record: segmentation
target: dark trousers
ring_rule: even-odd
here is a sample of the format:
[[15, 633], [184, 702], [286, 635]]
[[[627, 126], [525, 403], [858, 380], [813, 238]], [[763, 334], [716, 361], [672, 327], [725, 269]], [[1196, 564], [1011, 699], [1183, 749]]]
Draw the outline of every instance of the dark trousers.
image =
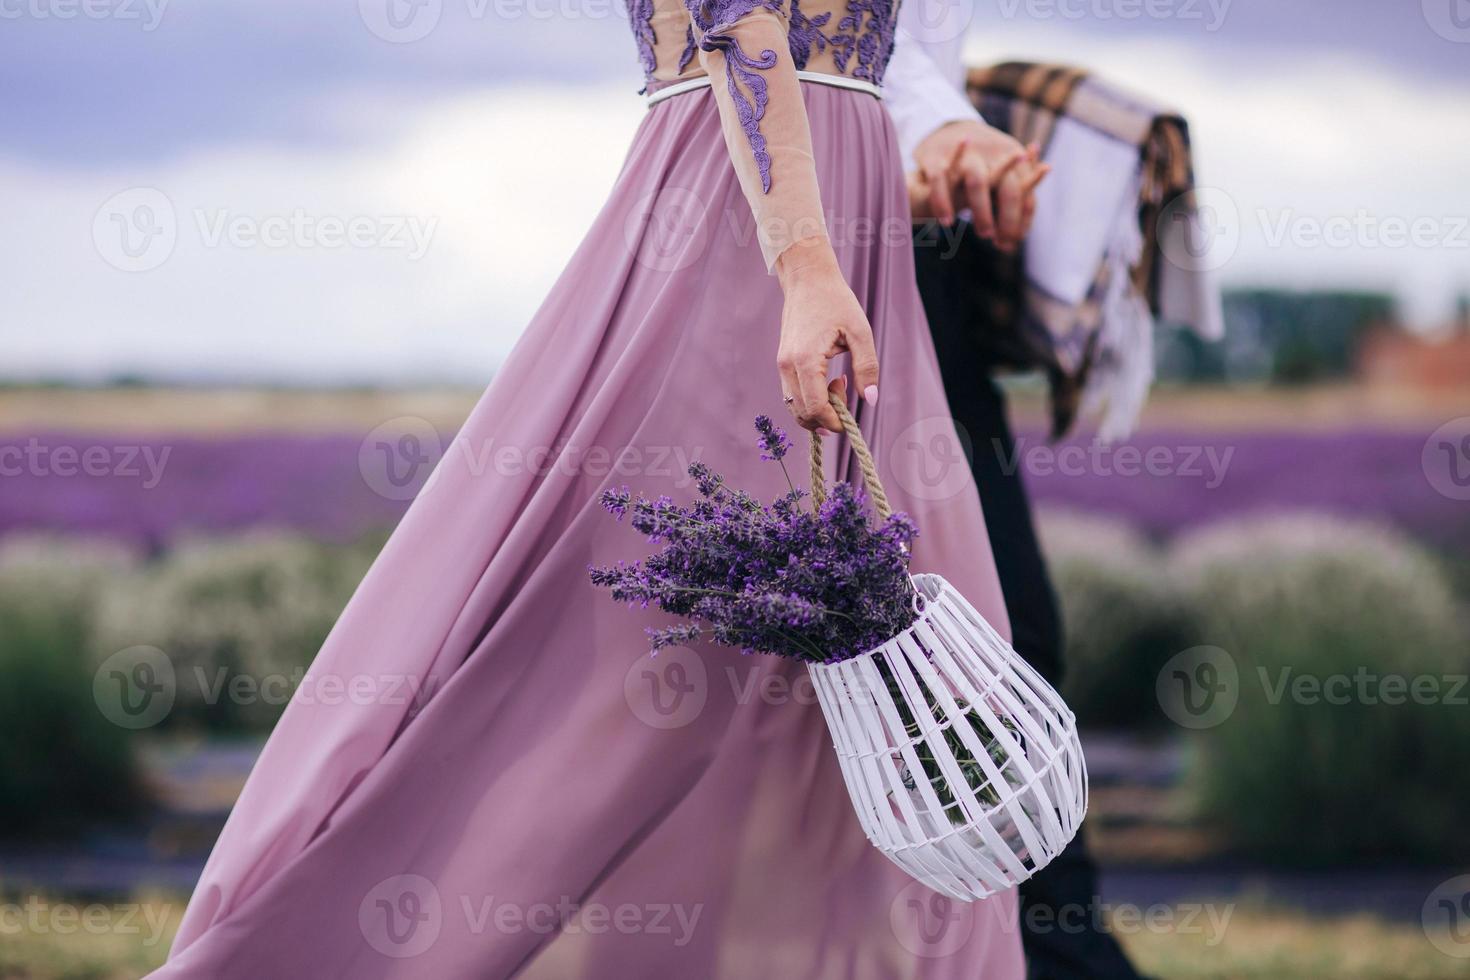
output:
[[[975, 265], [945, 255], [931, 243], [915, 248], [919, 285], [930, 324], [952, 416], [970, 442], [972, 472], [983, 506], [987, 527], [1017, 651], [1056, 687], [1061, 684], [1063, 639], [1057, 602], [1034, 529], [1030, 504], [1018, 468], [1006, 465], [1016, 458], [1003, 395], [986, 365], [988, 346], [983, 340], [987, 324], [963, 276], [975, 275]], [[1023, 940], [1030, 980], [1133, 980], [1138, 977], [1112, 935], [1099, 929], [1096, 911], [1100, 903], [1096, 870], [1080, 833], [1069, 847], [1019, 889]], [[982, 247], [967, 227], [967, 250]]]

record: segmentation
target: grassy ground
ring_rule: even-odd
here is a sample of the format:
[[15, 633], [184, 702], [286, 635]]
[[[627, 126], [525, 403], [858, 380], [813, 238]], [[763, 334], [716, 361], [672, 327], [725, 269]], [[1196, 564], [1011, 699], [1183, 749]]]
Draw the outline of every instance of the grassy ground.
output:
[[[443, 431], [455, 431], [479, 397], [480, 388], [386, 389], [287, 389], [228, 387], [78, 389], [0, 386], [0, 436], [61, 431], [222, 434], [261, 431], [319, 433], [356, 432], [402, 415], [425, 418]], [[1342, 383], [1296, 388], [1222, 387], [1156, 387], [1142, 417], [1143, 428], [1166, 427], [1205, 431], [1228, 429], [1311, 431], [1368, 424], [1419, 427], [1463, 414], [1463, 391], [1451, 389], [1397, 388]], [[1034, 430], [1045, 426], [1046, 410], [1039, 386], [1031, 385], [1014, 392], [1013, 407], [1019, 428]]]
[[[1177, 910], [1172, 916], [1178, 928], [1117, 925], [1117, 930], [1139, 967], [1158, 980], [1457, 980], [1470, 977], [1470, 946], [1464, 958], [1450, 957], [1433, 947], [1417, 924], [1387, 924], [1370, 918], [1316, 919], [1280, 909], [1220, 905], [1214, 922], [1202, 916], [1187, 921]], [[0, 980], [134, 980], [163, 961], [183, 906], [182, 900], [152, 895], [136, 902], [107, 905], [49, 903], [38, 912], [42, 928], [17, 928], [23, 916], [39, 921], [24, 905], [0, 905]], [[88, 914], [101, 928], [84, 927]]]
[[[1142, 930], [1120, 937], [1140, 968], [1160, 980], [1449, 980], [1470, 977], [1470, 959], [1450, 957], [1431, 944], [1418, 924], [1388, 924], [1370, 917], [1315, 919], [1290, 911], [1236, 907], [1221, 937], [1207, 928], [1197, 932], [1156, 932]], [[1470, 946], [1462, 950], [1470, 957]]]
[[141, 895], [131, 901], [73, 900], [11, 895], [0, 897], [0, 980], [135, 980], [163, 963], [185, 904], [183, 898], [159, 895]]

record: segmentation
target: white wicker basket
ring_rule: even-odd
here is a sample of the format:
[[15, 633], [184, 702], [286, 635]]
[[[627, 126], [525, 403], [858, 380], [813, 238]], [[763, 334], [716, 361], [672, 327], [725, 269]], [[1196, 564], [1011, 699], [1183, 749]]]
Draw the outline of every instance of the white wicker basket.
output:
[[[918, 881], [958, 900], [973, 901], [1017, 885], [1052, 860], [1073, 839], [1086, 812], [1087, 778], [1074, 716], [1058, 694], [946, 580], [936, 575], [915, 575], [914, 582], [923, 605], [918, 619], [905, 631], [866, 655], [809, 668], [859, 820], [871, 842]], [[856, 423], [834, 397], [880, 513], [890, 509]], [[820, 497], [820, 450], [813, 448], [814, 492]]]

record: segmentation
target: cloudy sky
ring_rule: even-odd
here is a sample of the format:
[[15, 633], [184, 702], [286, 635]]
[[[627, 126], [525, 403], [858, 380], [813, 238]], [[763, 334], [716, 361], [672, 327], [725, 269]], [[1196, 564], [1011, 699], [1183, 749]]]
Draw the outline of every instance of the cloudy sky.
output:
[[[95, 378], [126, 371], [182, 377], [250, 377], [300, 381], [483, 379], [513, 343], [610, 186], [641, 113], [635, 55], [619, 0], [14, 0], [0, 1], [0, 376]], [[1075, 62], [1184, 109], [1194, 128], [1200, 180], [1236, 213], [1240, 242], [1220, 273], [1227, 283], [1380, 288], [1397, 293], [1410, 320], [1427, 325], [1444, 319], [1457, 292], [1470, 291], [1470, 0], [977, 0], [969, 19], [968, 54], [978, 62], [1018, 56]]]

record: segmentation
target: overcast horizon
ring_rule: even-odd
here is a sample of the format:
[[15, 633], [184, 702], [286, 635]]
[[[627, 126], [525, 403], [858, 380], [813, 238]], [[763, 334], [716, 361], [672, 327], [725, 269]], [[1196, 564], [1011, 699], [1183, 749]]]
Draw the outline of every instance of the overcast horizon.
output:
[[[0, 192], [8, 207], [0, 244], [0, 377], [97, 379], [115, 375], [254, 378], [297, 383], [485, 379], [508, 350], [600, 205], [642, 115], [636, 54], [617, 0], [426, 0], [431, 22], [385, 21], [386, 0], [329, 0], [307, 8], [274, 0], [210, 4], [200, 0], [97, 0], [103, 17], [62, 19], [66, 0], [24, 0], [0, 13]], [[970, 13], [967, 54], [974, 63], [1020, 57], [1073, 62], [1183, 111], [1191, 122], [1199, 181], [1234, 218], [1237, 241], [1219, 273], [1225, 285], [1384, 290], [1398, 297], [1406, 320], [1421, 328], [1448, 320], [1456, 296], [1470, 292], [1470, 27], [1461, 0], [1412, 0], [1396, 4], [1315, 0], [984, 0]], [[133, 255], [110, 240], [122, 215], [158, 217], [170, 231], [166, 254]], [[363, 231], [347, 245], [332, 245], [330, 226]], [[1424, 232], [1401, 241], [1400, 226]]]

